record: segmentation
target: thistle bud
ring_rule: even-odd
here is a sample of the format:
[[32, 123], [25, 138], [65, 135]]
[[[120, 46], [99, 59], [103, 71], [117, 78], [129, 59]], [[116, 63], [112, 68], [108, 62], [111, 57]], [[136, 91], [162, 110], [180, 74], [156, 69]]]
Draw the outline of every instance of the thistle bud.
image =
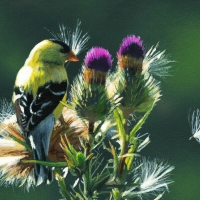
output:
[[49, 150], [49, 154], [48, 156], [50, 160], [55, 162], [56, 161], [60, 162], [65, 160], [63, 150], [60, 145], [61, 140], [61, 136], [66, 136], [75, 150], [80, 150], [81, 148], [80, 139], [84, 140], [88, 140], [88, 132], [86, 123], [81, 119], [80, 119], [75, 111], [64, 107], [62, 111], [62, 114], [63, 118], [62, 122], [57, 121], [57, 122], [54, 126], [54, 128], [51, 135]]
[[155, 81], [151, 75], [145, 75], [142, 73], [143, 69], [143, 61], [145, 57], [145, 52], [144, 48], [143, 43], [139, 36], [132, 35], [124, 38], [120, 47], [117, 53], [118, 61], [118, 68], [113, 74], [108, 77], [108, 82], [107, 86], [108, 94], [109, 98], [111, 98], [118, 94], [123, 97], [120, 102], [120, 107], [124, 113], [125, 118], [127, 118], [134, 112], [145, 112], [153, 106], [155, 102], [159, 100], [160, 94], [159, 82]]
[[144, 50], [143, 41], [138, 37], [134, 35], [130, 35], [132, 36], [127, 36], [127, 37], [123, 39], [122, 43], [117, 53], [118, 61], [118, 66], [123, 69], [127, 68], [127, 67], [131, 68], [134, 72], [138, 72], [136, 71], [142, 72], [142, 65], [144, 57]]
[[106, 76], [107, 72], [108, 72], [112, 65], [112, 61], [111, 56], [107, 50], [103, 48], [99, 47], [94, 47], [89, 51], [88, 51], [85, 58], [85, 62], [84, 77], [85, 81], [89, 83], [95, 83], [104, 85], [105, 84]]
[[106, 78], [108, 72], [112, 65], [112, 61], [111, 56], [107, 50], [100, 47], [95, 47], [88, 51], [86, 55], [82, 73], [79, 74], [75, 80], [72, 86], [70, 96], [71, 98], [70, 103], [77, 112], [79, 116], [89, 121], [89, 124], [94, 124], [96, 121], [101, 120], [108, 114], [111, 107], [110, 102], [107, 97], [105, 86]]
[[69, 169], [75, 169], [75, 168], [80, 170], [81, 171], [85, 169], [86, 159], [84, 155], [81, 151], [76, 151], [73, 146], [74, 145], [71, 145], [69, 140], [68, 140], [67, 136], [62, 136], [61, 139], [61, 146], [65, 154], [65, 158], [68, 165]]
[[[108, 90], [108, 97], [110, 98], [114, 97], [115, 94], [121, 94], [122, 91], [128, 86], [130, 81], [126, 79], [129, 76], [133, 77], [136, 73], [139, 75], [142, 71], [142, 66], [143, 60], [145, 56], [143, 42], [140, 38], [139, 36], [137, 36], [133, 35], [125, 37], [122, 41], [122, 43], [117, 53], [118, 63], [118, 67], [115, 72], [111, 74], [108, 78], [108, 82], [107, 86]], [[139, 73], [136, 72], [141, 72]]]

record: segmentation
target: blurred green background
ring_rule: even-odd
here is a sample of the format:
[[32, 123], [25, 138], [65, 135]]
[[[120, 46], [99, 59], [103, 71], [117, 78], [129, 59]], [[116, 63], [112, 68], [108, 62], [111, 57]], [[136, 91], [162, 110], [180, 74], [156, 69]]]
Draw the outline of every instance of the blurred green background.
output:
[[[116, 53], [122, 40], [122, 38], [130, 34], [135, 34], [141, 36], [146, 46], [149, 47], [159, 42], [160, 44], [160, 50], [166, 49], [173, 60], [178, 61], [173, 64], [174, 69], [173, 76], [168, 78], [162, 82], [162, 92], [163, 96], [161, 100], [157, 105], [140, 132], [143, 133], [150, 132], [151, 142], [142, 153], [145, 156], [156, 157], [164, 159], [176, 167], [173, 173], [174, 184], [170, 186], [170, 192], [164, 195], [164, 199], [169, 200], [196, 200], [200, 199], [200, 146], [195, 140], [191, 141], [188, 140], [191, 134], [187, 119], [189, 108], [200, 108], [200, 52], [200, 1], [163, 1], [155, 0], [149, 1], [145, 0], [141, 1], [121, 0], [75, 0], [47, 0], [1, 0], [0, 6], [0, 97], [11, 100], [13, 86], [15, 78], [17, 72], [23, 64], [33, 46], [42, 40], [51, 37], [50, 33], [45, 30], [44, 27], [55, 32], [58, 30], [58, 24], [63, 23], [70, 27], [74, 27], [78, 18], [82, 21], [81, 27], [84, 32], [88, 32], [91, 37], [88, 43], [88, 48], [98, 45], [108, 49], [114, 58], [114, 64], [116, 64]], [[47, 186], [41, 186], [27, 193], [23, 188], [17, 188], [13, 186], [7, 188], [0, 186], [0, 199], [13, 200], [37, 199], [40, 200], [57, 200], [61, 197], [58, 191], [57, 183]], [[81, 67], [85, 53], [84, 51], [79, 57], [81, 62], [69, 65], [68, 71], [71, 81]]]

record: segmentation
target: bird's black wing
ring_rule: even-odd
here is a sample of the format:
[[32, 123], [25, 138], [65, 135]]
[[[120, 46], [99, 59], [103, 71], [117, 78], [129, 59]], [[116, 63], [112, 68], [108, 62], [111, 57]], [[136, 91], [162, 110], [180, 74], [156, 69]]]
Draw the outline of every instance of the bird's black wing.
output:
[[64, 81], [60, 83], [56, 83], [50, 82], [48, 83], [43, 86], [39, 87], [35, 98], [33, 98], [33, 94], [27, 93], [22, 89], [18, 87], [14, 87], [14, 92], [15, 96], [19, 96], [14, 103], [18, 123], [24, 132], [28, 133], [40, 122], [51, 113], [52, 113], [59, 103], [63, 98], [66, 92], [67, 86], [67, 81]]

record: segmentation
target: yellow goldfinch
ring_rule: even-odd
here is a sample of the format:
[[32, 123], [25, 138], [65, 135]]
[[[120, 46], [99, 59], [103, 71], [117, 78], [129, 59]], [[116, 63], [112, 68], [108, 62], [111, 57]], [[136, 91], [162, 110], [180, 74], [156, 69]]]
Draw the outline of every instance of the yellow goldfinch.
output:
[[[66, 93], [68, 81], [67, 73], [64, 64], [66, 60], [71, 61], [78, 61], [78, 59], [67, 44], [57, 39], [48, 39], [50, 40], [45, 40], [37, 44], [32, 50], [23, 67], [19, 71], [16, 78], [13, 95], [13, 101], [17, 117], [17, 121], [31, 145], [33, 152], [33, 159], [47, 161], [50, 137], [55, 121], [61, 116], [62, 108], [60, 101], [66, 101]], [[35, 183], [38, 185], [45, 181], [49, 182], [52, 178], [52, 171], [47, 167], [36, 164], [34, 167]]]

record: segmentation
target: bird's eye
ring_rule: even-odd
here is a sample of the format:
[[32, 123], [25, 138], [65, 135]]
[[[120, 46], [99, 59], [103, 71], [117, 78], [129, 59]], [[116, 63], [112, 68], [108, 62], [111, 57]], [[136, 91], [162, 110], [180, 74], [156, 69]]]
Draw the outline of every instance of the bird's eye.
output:
[[62, 53], [66, 53], [66, 50], [64, 49], [60, 49], [61, 54]]

